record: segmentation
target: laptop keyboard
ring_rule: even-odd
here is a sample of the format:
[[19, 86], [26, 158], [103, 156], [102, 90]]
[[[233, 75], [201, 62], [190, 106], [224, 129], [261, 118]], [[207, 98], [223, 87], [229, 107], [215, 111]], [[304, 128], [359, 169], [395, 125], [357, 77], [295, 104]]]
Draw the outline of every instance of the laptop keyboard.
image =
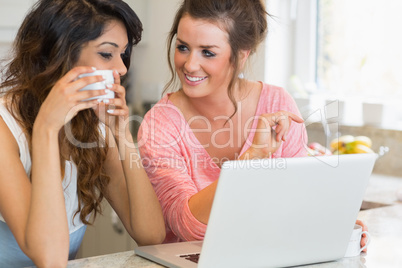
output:
[[180, 257], [193, 262], [198, 263], [199, 258], [200, 254], [201, 253], [196, 253], [194, 254], [190, 254], [180, 255]]

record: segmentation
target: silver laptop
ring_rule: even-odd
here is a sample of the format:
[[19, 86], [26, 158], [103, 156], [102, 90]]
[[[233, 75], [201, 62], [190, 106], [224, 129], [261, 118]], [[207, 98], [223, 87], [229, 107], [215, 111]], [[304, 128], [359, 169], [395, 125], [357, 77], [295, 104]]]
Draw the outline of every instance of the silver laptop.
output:
[[378, 154], [354, 154], [350, 155], [233, 161], [225, 162], [222, 168], [204, 241], [177, 243], [138, 247], [134, 250], [136, 254], [168, 267], [283, 267], [331, 261], [339, 259], [344, 256], [376, 158]]

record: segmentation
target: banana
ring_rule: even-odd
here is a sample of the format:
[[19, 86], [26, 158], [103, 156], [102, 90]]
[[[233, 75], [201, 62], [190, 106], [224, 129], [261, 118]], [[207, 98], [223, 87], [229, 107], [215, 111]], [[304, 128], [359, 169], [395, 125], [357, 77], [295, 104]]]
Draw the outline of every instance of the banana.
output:
[[370, 148], [369, 147], [362, 144], [356, 144], [348, 150], [347, 149], [347, 153], [353, 153], [351, 154], [360, 153], [374, 153], [374, 151]]
[[366, 146], [370, 148], [371, 148], [372, 144], [372, 140], [369, 137], [365, 136], [357, 136], [355, 137], [355, 141], [357, 144], [361, 144]]
[[331, 141], [330, 145], [332, 153], [333, 152], [337, 151], [340, 153], [345, 153], [346, 149], [346, 145], [354, 141], [355, 140], [354, 136], [350, 135], [345, 135]]

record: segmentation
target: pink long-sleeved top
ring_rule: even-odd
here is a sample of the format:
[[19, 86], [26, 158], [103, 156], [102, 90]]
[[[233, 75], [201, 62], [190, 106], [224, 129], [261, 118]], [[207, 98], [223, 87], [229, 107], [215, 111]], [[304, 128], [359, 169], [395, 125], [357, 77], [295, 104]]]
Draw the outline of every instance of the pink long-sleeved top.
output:
[[[191, 196], [195, 194], [218, 179], [220, 173], [220, 169], [197, 139], [179, 109], [165, 96], [146, 114], [138, 133], [138, 144], [141, 156], [141, 160], [162, 206], [167, 232], [165, 243], [196, 240], [203, 240], [206, 229], [206, 225], [198, 221], [192, 214], [189, 208], [188, 202]], [[256, 117], [262, 114], [276, 112], [282, 110], [291, 112], [301, 116], [293, 99], [284, 89], [264, 83], [256, 111]], [[306, 148], [307, 136], [304, 124], [300, 124], [292, 122], [286, 139], [272, 157], [283, 158], [307, 156]], [[238, 156], [242, 154], [251, 146], [255, 131], [251, 131]], [[252, 129], [256, 128], [257, 121], [255, 116]]]

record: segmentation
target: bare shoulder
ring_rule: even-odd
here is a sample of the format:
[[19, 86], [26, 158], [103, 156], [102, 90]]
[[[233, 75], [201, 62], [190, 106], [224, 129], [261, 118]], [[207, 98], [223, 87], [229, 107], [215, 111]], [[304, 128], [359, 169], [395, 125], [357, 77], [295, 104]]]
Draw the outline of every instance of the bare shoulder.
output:
[[249, 88], [253, 88], [252, 89], [257, 91], [261, 91], [263, 87], [263, 83], [259, 81], [250, 80], [246, 80], [246, 82]]
[[258, 81], [243, 79], [242, 79], [240, 83], [240, 94], [247, 97], [255, 95], [259, 95], [262, 90], [263, 86], [263, 83]]
[[241, 95], [240, 99], [242, 99], [244, 104], [250, 104], [253, 108], [254, 106], [256, 107], [259, 101], [263, 86], [261, 82], [249, 80], [243, 80], [243, 86], [244, 90], [242, 90], [243, 92]]
[[171, 94], [170, 94], [168, 98], [170, 102], [172, 102], [175, 106], [179, 107], [184, 105], [183, 104], [186, 100], [185, 95], [182, 90], [180, 90], [175, 92]]
[[184, 94], [182, 90], [179, 90], [169, 95], [169, 100], [176, 108], [180, 110], [183, 115], [186, 115], [191, 114], [192, 107], [191, 106], [188, 101], [188, 97]]

